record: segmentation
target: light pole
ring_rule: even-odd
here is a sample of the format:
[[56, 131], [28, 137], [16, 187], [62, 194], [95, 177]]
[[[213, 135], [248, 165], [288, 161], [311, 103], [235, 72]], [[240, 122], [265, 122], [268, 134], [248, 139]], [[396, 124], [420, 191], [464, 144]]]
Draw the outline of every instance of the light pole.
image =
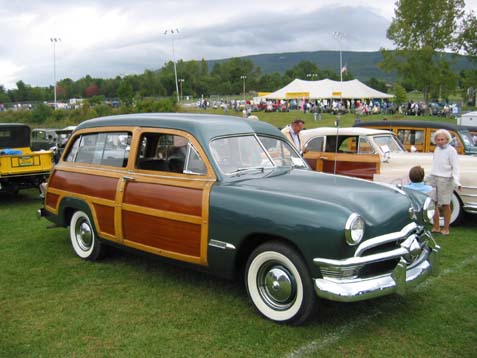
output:
[[336, 31], [332, 33], [334, 38], [335, 37], [338, 41], [339, 46], [340, 64], [340, 69], [339, 67], [340, 75], [340, 80], [342, 83], [342, 75], [343, 71], [342, 60], [342, 53], [341, 42], [345, 35], [343, 32], [336, 32]]
[[177, 98], [177, 102], [180, 102], [179, 95], [178, 82], [176, 65], [174, 47], [174, 35], [179, 33], [179, 30], [177, 29], [172, 29], [170, 30], [165, 30], [164, 35], [168, 35], [170, 32], [171, 38], [172, 48], [173, 66], [174, 70], [175, 82]]
[[318, 77], [318, 74], [314, 73], [310, 73], [306, 74], [306, 77], [310, 78], [312, 81], [314, 77]]
[[54, 82], [54, 108], [56, 111], [57, 107], [57, 90], [56, 71], [56, 43], [61, 41], [61, 38], [57, 37], [59, 38], [50, 38], [50, 41], [53, 45], [53, 62]]
[[180, 96], [182, 102], [183, 100], [183, 82], [186, 81], [182, 78], [180, 79], [178, 79], [178, 81], [180, 84]]
[[243, 99], [245, 103], [245, 82], [247, 78], [247, 76], [245, 75], [241, 75], [240, 77], [243, 81]]

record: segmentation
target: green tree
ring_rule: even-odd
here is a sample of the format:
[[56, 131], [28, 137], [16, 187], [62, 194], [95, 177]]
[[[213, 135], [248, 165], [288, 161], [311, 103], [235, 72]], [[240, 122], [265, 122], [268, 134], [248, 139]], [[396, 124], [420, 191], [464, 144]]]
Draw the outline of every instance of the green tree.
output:
[[[381, 49], [384, 59], [381, 67], [386, 71], [396, 70], [401, 77], [413, 84], [414, 88], [420, 89], [423, 93], [425, 101], [428, 102], [430, 92], [436, 90], [436, 86], [442, 86], [442, 78], [441, 72], [445, 58], [435, 55], [440, 51], [448, 49], [458, 43], [460, 36], [458, 32], [458, 26], [464, 15], [464, 0], [398, 0], [396, 4], [395, 15], [391, 24], [387, 31], [387, 37], [394, 42], [397, 48], [393, 51]], [[441, 83], [436, 83], [435, 78], [437, 72]]]
[[477, 62], [477, 18], [474, 12], [472, 11], [467, 14], [462, 23], [461, 29], [457, 44], [456, 51], [461, 49], [470, 56], [473, 61]]
[[394, 83], [392, 89], [392, 91], [395, 97], [395, 102], [396, 104], [400, 104], [406, 102], [407, 100], [407, 93], [404, 87], [402, 86], [398, 83]]
[[128, 78], [124, 78], [121, 82], [118, 89], [117, 94], [122, 103], [127, 106], [130, 106], [132, 103], [134, 95], [133, 88]]

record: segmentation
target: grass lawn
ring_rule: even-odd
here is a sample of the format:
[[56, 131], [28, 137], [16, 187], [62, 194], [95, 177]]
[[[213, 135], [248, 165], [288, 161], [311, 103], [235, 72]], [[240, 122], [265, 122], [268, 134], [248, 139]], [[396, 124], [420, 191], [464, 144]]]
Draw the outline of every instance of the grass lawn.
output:
[[441, 274], [408, 291], [406, 297], [390, 296], [360, 303], [345, 304], [322, 301], [320, 311], [308, 325], [296, 328], [276, 324], [262, 318], [254, 311], [241, 282], [229, 282], [196, 271], [167, 264], [157, 259], [115, 249], [103, 261], [87, 262], [75, 256], [70, 246], [67, 229], [48, 229], [49, 221], [36, 219], [34, 211], [42, 205], [37, 192], [29, 189], [16, 196], [0, 195], [0, 357], [395, 357], [477, 357], [477, 225], [475, 217], [469, 217], [464, 225], [453, 228], [450, 236], [435, 238], [442, 247]]

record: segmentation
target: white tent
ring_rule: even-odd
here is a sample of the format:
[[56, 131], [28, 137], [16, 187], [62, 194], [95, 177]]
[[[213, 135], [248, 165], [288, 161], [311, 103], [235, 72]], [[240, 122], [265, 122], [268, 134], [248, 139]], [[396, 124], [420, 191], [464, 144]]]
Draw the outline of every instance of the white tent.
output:
[[332, 98], [341, 99], [339, 98], [348, 99], [377, 98], [391, 98], [395, 96], [375, 90], [356, 79], [349, 81], [335, 81], [328, 79], [313, 81], [309, 81], [296, 79], [284, 87], [272, 93], [265, 95], [259, 98], [266, 99], [297, 99], [301, 98], [314, 99], [327, 99]]

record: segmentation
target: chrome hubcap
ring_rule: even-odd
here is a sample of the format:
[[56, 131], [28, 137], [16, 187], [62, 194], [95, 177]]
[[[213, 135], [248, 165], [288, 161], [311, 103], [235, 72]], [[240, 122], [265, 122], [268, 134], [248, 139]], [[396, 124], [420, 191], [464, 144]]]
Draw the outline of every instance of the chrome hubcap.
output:
[[81, 249], [85, 251], [89, 250], [91, 248], [93, 241], [93, 233], [91, 228], [88, 222], [86, 221], [81, 221], [76, 227], [75, 233], [76, 237], [76, 240]]
[[279, 310], [284, 310], [290, 307], [294, 302], [296, 295], [296, 284], [293, 276], [286, 267], [279, 265], [270, 265], [266, 267], [263, 267], [259, 274], [258, 281], [259, 279], [259, 288], [262, 298], [269, 306]]

